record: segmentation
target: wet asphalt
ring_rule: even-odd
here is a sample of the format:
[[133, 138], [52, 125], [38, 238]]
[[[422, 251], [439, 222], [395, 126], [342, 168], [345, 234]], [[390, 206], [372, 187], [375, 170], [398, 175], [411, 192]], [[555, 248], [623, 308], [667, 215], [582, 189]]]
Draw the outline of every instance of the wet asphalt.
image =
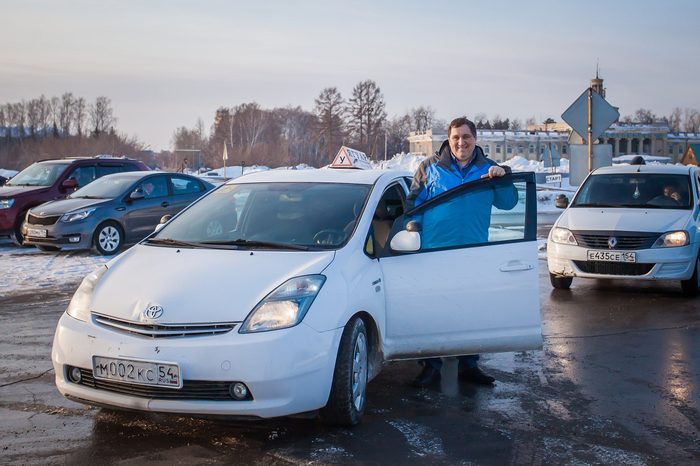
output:
[[83, 464], [92, 463], [126, 465], [207, 464], [330, 464], [405, 465], [604, 464], [627, 465], [662, 464], [700, 464], [700, 298], [682, 298], [679, 285], [647, 282], [575, 280], [571, 291], [553, 291], [548, 282], [545, 260], [540, 260], [540, 289], [545, 347], [539, 351], [482, 355], [482, 368], [498, 379], [493, 388], [457, 383], [455, 360], [447, 360], [440, 385], [427, 389], [414, 389], [408, 385], [420, 368], [415, 362], [388, 363], [379, 376], [369, 384], [366, 414], [361, 425], [351, 429], [327, 428], [316, 419], [279, 419], [253, 422], [112, 411], [82, 405], [64, 399], [55, 389], [49, 353], [55, 325], [77, 285], [2, 298], [0, 306], [0, 464]]

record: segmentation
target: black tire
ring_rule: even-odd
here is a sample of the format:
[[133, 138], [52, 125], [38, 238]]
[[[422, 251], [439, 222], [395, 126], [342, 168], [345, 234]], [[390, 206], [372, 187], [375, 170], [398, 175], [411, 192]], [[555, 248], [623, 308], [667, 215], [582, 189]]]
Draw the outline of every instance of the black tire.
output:
[[681, 281], [681, 285], [683, 294], [688, 297], [694, 297], [700, 295], [700, 254], [696, 260], [695, 268], [693, 274], [690, 279]]
[[61, 248], [60, 247], [45, 245], [36, 245], [37, 248], [42, 251], [47, 252], [56, 252], [61, 250]]
[[124, 241], [124, 231], [116, 222], [108, 221], [101, 224], [97, 227], [93, 236], [93, 244], [98, 253], [105, 256], [108, 256], [116, 254], [122, 246]]
[[27, 212], [22, 212], [17, 219], [19, 219], [13, 230], [12, 239], [17, 246], [23, 246], [24, 237], [22, 234], [22, 226]]
[[359, 423], [363, 415], [366, 402], [366, 391], [368, 371], [369, 348], [366, 328], [363, 319], [354, 316], [345, 326], [341, 340], [336, 361], [331, 391], [327, 405], [320, 412], [323, 422], [330, 425], [350, 427]]
[[574, 277], [566, 276], [559, 276], [549, 273], [551, 285], [556, 289], [561, 289], [568, 290], [572, 283]]

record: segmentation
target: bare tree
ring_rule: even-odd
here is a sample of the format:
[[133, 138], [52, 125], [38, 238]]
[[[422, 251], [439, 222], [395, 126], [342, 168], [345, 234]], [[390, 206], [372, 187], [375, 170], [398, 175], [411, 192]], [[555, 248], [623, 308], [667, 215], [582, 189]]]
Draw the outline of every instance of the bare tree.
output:
[[414, 130], [413, 125], [415, 121], [411, 114], [405, 114], [405, 115], [392, 118], [391, 120], [387, 121], [386, 127], [387, 137], [387, 159], [398, 153], [407, 153], [410, 149], [408, 141], [409, 133]]
[[255, 102], [238, 105], [234, 108], [233, 125], [234, 140], [247, 156], [251, 154], [252, 150], [260, 141], [261, 137], [269, 124], [269, 119], [264, 110]]
[[536, 118], [533, 116], [526, 118], [525, 126], [527, 130], [528, 129], [531, 127], [534, 127], [536, 124]]
[[51, 123], [53, 128], [53, 136], [57, 138], [59, 135], [59, 122], [60, 102], [60, 98], [53, 96], [49, 102]]
[[32, 137], [36, 137], [37, 130], [40, 126], [40, 104], [38, 99], [32, 99], [27, 102], [27, 124], [29, 132]]
[[75, 98], [73, 109], [74, 109], [73, 116], [74, 121], [74, 125], [76, 129], [76, 133], [78, 137], [82, 137], [83, 128], [87, 117], [87, 110], [85, 98], [81, 97], [76, 99]]
[[656, 117], [650, 109], [639, 108], [635, 111], [634, 116], [634, 121], [644, 124], [649, 124], [653, 123]]
[[411, 109], [410, 113], [411, 121], [412, 126], [411, 127], [413, 131], [425, 131], [429, 129], [432, 129], [435, 118], [435, 111], [429, 106], [425, 107], [420, 105], [419, 107]]
[[115, 124], [116, 120], [113, 116], [113, 110], [111, 107], [111, 100], [103, 95], [96, 98], [95, 103], [90, 105], [88, 111], [92, 128], [93, 128], [93, 135], [98, 136], [106, 131]]
[[66, 137], [70, 136], [70, 127], [74, 117], [74, 103], [75, 99], [72, 93], [66, 92], [61, 97], [58, 113], [58, 122], [62, 137]]
[[348, 126], [354, 141], [358, 148], [371, 154], [376, 153], [382, 131], [386, 117], [384, 98], [378, 85], [372, 80], [366, 80], [357, 84], [354, 88], [347, 109], [348, 117]]
[[317, 123], [316, 114], [303, 110], [300, 106], [294, 107], [279, 108], [272, 110], [272, 114], [277, 122], [280, 132], [281, 139], [280, 144], [280, 164], [285, 164], [296, 165], [302, 163], [309, 163], [313, 165], [328, 163], [328, 160], [319, 160], [319, 147], [317, 140], [314, 136], [314, 128]]
[[318, 97], [315, 100], [315, 106], [314, 110], [317, 120], [317, 124], [316, 131], [319, 136], [320, 148], [323, 158], [329, 162], [334, 153], [343, 144], [344, 136], [344, 127], [343, 114], [346, 104], [340, 92], [334, 87], [330, 87], [322, 90]]
[[516, 131], [521, 130], [522, 128], [522, 121], [516, 118], [510, 121], [510, 129]]
[[38, 100], [38, 119], [39, 121], [38, 126], [42, 132], [44, 137], [47, 135], [47, 131], [51, 124], [52, 110], [51, 105], [51, 101], [42, 94]]
[[684, 110], [683, 125], [685, 131], [694, 133], [700, 131], [700, 113], [697, 109], [685, 108]]

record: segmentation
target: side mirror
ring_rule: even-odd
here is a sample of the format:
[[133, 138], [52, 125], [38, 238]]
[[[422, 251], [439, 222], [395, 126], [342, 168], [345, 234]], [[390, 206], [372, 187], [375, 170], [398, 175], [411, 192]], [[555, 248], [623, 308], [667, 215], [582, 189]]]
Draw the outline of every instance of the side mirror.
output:
[[569, 204], [569, 200], [567, 196], [563, 194], [560, 194], [556, 196], [555, 201], [555, 206], [556, 208], [565, 209], [567, 208]]
[[133, 201], [134, 200], [144, 199], [145, 197], [144, 193], [140, 191], [134, 191], [129, 195], [129, 199]]
[[409, 221], [406, 226], [406, 229], [398, 232], [392, 239], [390, 243], [390, 247], [393, 251], [400, 252], [414, 252], [419, 250], [421, 246], [421, 240], [420, 236], [421, 226], [419, 222], [415, 221]]
[[68, 178], [61, 183], [61, 187], [65, 189], [73, 189], [79, 186], [76, 179], [74, 178]]
[[163, 225], [169, 221], [172, 217], [171, 213], [166, 215], [162, 216], [159, 223], [161, 225]]

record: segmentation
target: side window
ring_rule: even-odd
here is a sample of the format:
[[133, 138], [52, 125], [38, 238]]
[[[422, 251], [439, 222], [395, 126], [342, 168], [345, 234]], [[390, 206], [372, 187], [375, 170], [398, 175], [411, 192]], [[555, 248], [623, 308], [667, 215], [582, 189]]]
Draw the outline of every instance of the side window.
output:
[[125, 172], [140, 171], [141, 171], [139, 167], [136, 165], [131, 163], [127, 163], [121, 167], [121, 170]]
[[137, 187], [137, 190], [141, 190], [143, 192], [146, 199], [158, 198], [159, 197], [164, 197], [168, 195], [168, 188], [167, 181], [165, 176], [158, 176], [156, 177], [152, 177], [145, 180]]
[[120, 173], [124, 171], [124, 167], [121, 165], [99, 165], [98, 168], [98, 177], [101, 177], [107, 175], [116, 173]]
[[372, 225], [370, 233], [372, 240], [368, 240], [365, 244], [365, 253], [372, 256], [384, 250], [395, 220], [399, 217], [403, 215], [405, 207], [405, 196], [404, 191], [399, 184], [392, 184], [384, 193], [376, 206], [372, 221]]
[[77, 182], [79, 188], [85, 186], [96, 179], [96, 166], [89, 166], [84, 166], [78, 167], [73, 170], [69, 176], [69, 178], [74, 178]]
[[203, 187], [198, 181], [184, 177], [178, 176], [171, 176], [171, 183], [173, 195], [183, 195], [188, 194], [199, 193], [203, 191]]
[[421, 224], [421, 252], [435, 250], [491, 245], [505, 242], [524, 241], [535, 241], [536, 219], [534, 185], [534, 180], [523, 180], [522, 176], [512, 180], [508, 179], [476, 181], [456, 188], [427, 203], [411, 213], [410, 218], [404, 218], [403, 221], [416, 220]]

